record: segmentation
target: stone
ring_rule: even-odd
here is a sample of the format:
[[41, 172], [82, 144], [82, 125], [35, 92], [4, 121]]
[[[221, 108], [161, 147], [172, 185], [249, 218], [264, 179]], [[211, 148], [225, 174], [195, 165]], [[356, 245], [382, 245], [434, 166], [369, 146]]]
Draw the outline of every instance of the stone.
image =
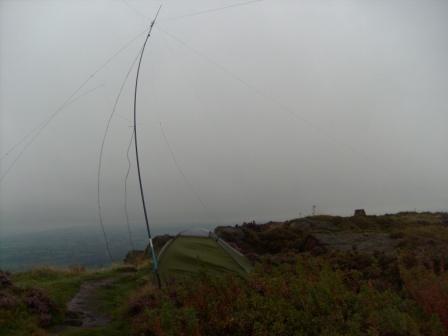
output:
[[366, 216], [366, 211], [363, 209], [356, 209], [354, 212], [354, 216]]

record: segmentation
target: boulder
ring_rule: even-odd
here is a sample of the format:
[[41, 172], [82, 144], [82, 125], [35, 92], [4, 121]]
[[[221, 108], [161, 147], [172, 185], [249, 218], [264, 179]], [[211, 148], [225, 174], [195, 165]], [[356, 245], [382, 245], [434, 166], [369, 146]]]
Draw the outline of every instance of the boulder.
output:
[[356, 209], [354, 212], [354, 216], [366, 216], [366, 211], [363, 209]]

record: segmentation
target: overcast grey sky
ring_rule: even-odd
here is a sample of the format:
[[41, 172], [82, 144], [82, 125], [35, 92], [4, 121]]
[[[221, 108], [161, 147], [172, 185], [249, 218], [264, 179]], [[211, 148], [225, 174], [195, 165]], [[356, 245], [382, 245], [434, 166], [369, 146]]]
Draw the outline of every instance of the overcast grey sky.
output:
[[[365, 208], [370, 214], [406, 210], [448, 210], [448, 0], [266, 0], [196, 15], [189, 14], [239, 3], [231, 0], [166, 0], [143, 60], [138, 97], [139, 129], [144, 185], [149, 200], [151, 221], [156, 228], [195, 223], [232, 224], [254, 219], [258, 221], [293, 218], [310, 213], [315, 203], [319, 213], [348, 215], [356, 208]], [[25, 135], [54, 113], [73, 91], [113, 54], [147, 27], [161, 2], [137, 0], [0, 0], [0, 152], [2, 156]], [[97, 225], [96, 196], [96, 173], [100, 145], [106, 122], [124, 76], [143, 43], [144, 35], [140, 37], [91, 79], [78, 95], [95, 88], [59, 113], [35, 139], [0, 183], [0, 230], [4, 233], [79, 225]], [[134, 71], [122, 96], [107, 139], [103, 167], [103, 209], [106, 228], [124, 224], [123, 197], [123, 179], [127, 169], [126, 150], [131, 134], [132, 96]], [[142, 221], [134, 158], [131, 150], [133, 166], [129, 181], [129, 208], [133, 225], [140, 226]], [[1, 175], [5, 174], [27, 142], [0, 162]], [[162, 137], [161, 122], [177, 161], [188, 181], [182, 178]], [[204, 210], [196, 195], [200, 197], [209, 211]]]

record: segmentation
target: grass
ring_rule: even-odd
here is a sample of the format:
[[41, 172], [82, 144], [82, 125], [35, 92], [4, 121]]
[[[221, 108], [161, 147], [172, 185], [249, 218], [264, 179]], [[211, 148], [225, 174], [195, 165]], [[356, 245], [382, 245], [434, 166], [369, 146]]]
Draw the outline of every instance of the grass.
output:
[[[126, 308], [127, 297], [138, 287], [142, 286], [151, 280], [150, 266], [146, 263], [131, 273], [128, 268], [117, 265], [108, 268], [88, 270], [81, 268], [74, 268], [64, 269], [49, 267], [38, 268], [30, 271], [13, 274], [11, 278], [16, 292], [37, 289], [41, 290], [57, 306], [57, 313], [53, 315], [52, 325], [59, 325], [64, 319], [66, 305], [77, 292], [83, 282], [98, 279], [115, 278], [113, 285], [99, 288], [96, 293], [96, 297], [92, 300], [91, 304], [102, 313], [112, 317], [112, 323], [105, 328], [84, 329], [69, 327], [57, 333], [62, 336], [77, 335], [81, 336], [108, 335], [125, 335], [128, 328], [126, 320], [121, 317]], [[31, 313], [25, 304], [21, 303], [13, 309], [0, 309], [0, 335], [18, 336], [23, 335], [32, 335], [36, 336], [47, 335], [47, 331], [39, 325], [38, 319]], [[24, 300], [20, 295], [16, 295], [18, 300]]]
[[63, 309], [68, 302], [77, 292], [84, 281], [106, 278], [111, 277], [120, 272], [120, 266], [116, 265], [109, 268], [100, 269], [86, 270], [83, 268], [75, 267], [66, 269], [51, 267], [47, 267], [37, 268], [27, 272], [17, 273], [13, 274], [12, 279], [15, 285], [21, 288], [38, 288], [44, 291], [57, 305]]
[[[448, 324], [448, 214], [410, 213], [383, 216], [349, 217], [317, 216], [264, 226], [239, 226], [226, 231], [229, 235], [225, 239], [240, 247], [257, 262], [255, 270], [243, 279], [243, 269], [235, 259], [212, 239], [187, 237], [178, 237], [162, 256], [160, 266], [162, 277], [168, 277], [173, 274], [192, 275], [179, 277], [177, 281], [168, 281], [161, 290], [154, 288], [150, 264], [136, 266], [133, 272], [125, 271], [123, 265], [102, 269], [86, 270], [79, 267], [64, 269], [46, 267], [12, 275], [14, 289], [0, 289], [0, 335], [19, 336], [23, 335], [42, 336], [47, 335], [47, 330], [39, 325], [39, 315], [29, 311], [26, 302], [27, 290], [37, 288], [52, 300], [58, 309], [54, 314], [53, 325], [63, 321], [65, 307], [84, 281], [113, 278], [113, 284], [98, 288], [92, 305], [113, 319], [107, 327], [89, 329], [67, 328], [57, 334], [62, 336], [129, 335], [272, 335], [276, 334], [289, 335], [447, 335]], [[310, 223], [317, 223], [316, 230], [328, 230], [346, 240], [349, 233], [363, 234], [370, 243], [376, 244], [375, 236], [385, 236], [393, 242], [394, 255], [378, 251], [368, 253], [360, 249], [341, 251], [329, 245], [324, 249], [304, 243], [313, 229], [303, 229]], [[2, 309], [5, 293], [18, 299], [13, 309]]]
[[119, 268], [108, 270], [98, 273], [94, 276], [108, 277], [112, 276], [116, 279], [113, 285], [98, 289], [96, 298], [92, 303], [99, 311], [112, 317], [112, 323], [106, 327], [87, 329], [69, 328], [60, 333], [61, 336], [92, 336], [101, 335], [120, 336], [128, 334], [129, 326], [129, 322], [123, 317], [126, 313], [128, 298], [136, 289], [152, 281], [152, 276], [150, 272], [150, 266], [147, 264], [138, 268], [132, 273], [125, 273]]
[[46, 335], [43, 329], [38, 326], [35, 317], [31, 315], [27, 312], [26, 308], [21, 305], [15, 308], [14, 311], [4, 311], [0, 308], [0, 335], [16, 336], [31, 335], [37, 336], [40, 335]]

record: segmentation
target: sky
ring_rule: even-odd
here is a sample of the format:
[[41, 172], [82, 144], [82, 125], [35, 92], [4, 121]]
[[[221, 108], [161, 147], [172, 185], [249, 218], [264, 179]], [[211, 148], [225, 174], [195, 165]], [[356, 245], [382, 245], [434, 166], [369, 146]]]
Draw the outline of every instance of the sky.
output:
[[[245, 221], [283, 220], [311, 214], [314, 204], [319, 214], [351, 215], [354, 209], [363, 208], [370, 214], [412, 210], [448, 211], [448, 193], [448, 1], [435, 0], [266, 0], [249, 2], [225, 0], [106, 0], [0, 0], [0, 235], [77, 226], [98, 226], [97, 175], [101, 142], [117, 95], [131, 64], [138, 55], [151, 20], [162, 3], [161, 11], [142, 60], [137, 99], [138, 133], [144, 189], [148, 200], [151, 225], [159, 231], [175, 226], [238, 224]], [[126, 155], [132, 131], [133, 94], [136, 70], [134, 66], [125, 85], [107, 134], [101, 172], [101, 204], [106, 230], [125, 223], [124, 180], [128, 166]], [[134, 152], [131, 148], [127, 203], [132, 227], [141, 227], [143, 223]], [[73, 101], [59, 109], [74, 92]]]

